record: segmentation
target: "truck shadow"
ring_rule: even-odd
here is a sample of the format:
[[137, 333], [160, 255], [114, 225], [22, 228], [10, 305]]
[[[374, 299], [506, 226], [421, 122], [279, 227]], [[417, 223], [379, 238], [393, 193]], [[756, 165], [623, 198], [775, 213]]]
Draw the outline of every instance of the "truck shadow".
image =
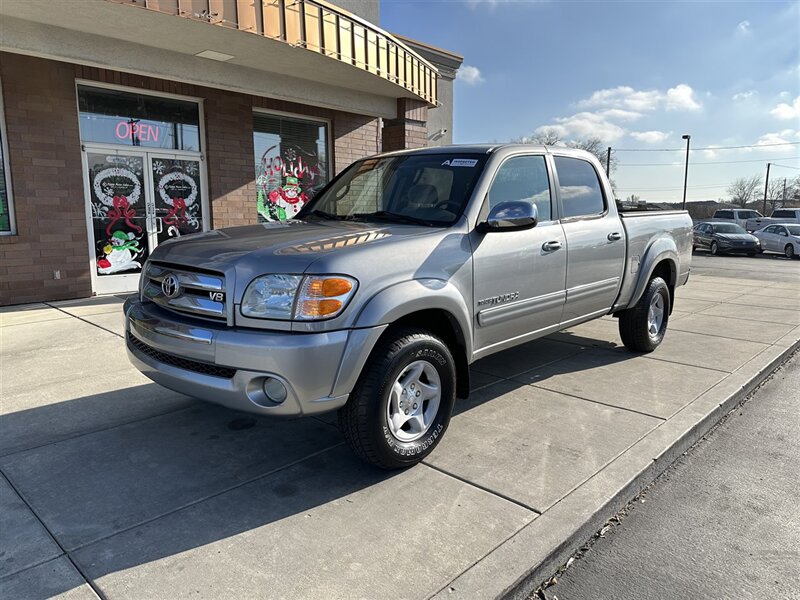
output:
[[[414, 497], [423, 465], [406, 471], [384, 472], [365, 465], [353, 456], [330, 419], [310, 418], [279, 420], [257, 417], [197, 401], [162, 414], [124, 415], [130, 395], [175, 398], [154, 383], [134, 389], [117, 390], [7, 414], [0, 421], [0, 439], [15, 439], [0, 459], [0, 468], [57, 540], [88, 576], [94, 579], [170, 557], [176, 557], [251, 531], [248, 539], [271, 556], [262, 566], [275, 577], [303, 577], [300, 553], [337, 536], [337, 553], [357, 547], [361, 535], [380, 540], [405, 532], [384, 531], [386, 515]], [[631, 353], [591, 349], [591, 340], [575, 336], [572, 344], [550, 339], [509, 350], [492, 357], [499, 363], [516, 363], [518, 372], [495, 378], [455, 406], [457, 416], [526, 384], [524, 377], [538, 375], [541, 382], [552, 376], [597, 368], [634, 357]], [[81, 415], [88, 421], [100, 405], [117, 406], [116, 423], [81, 429]], [[70, 428], [52, 427], [70, 414]], [[17, 432], [28, 432], [30, 450]], [[279, 547], [286, 560], [276, 559], [274, 549]], [[547, 362], [549, 351], [563, 358]], [[360, 531], [359, 535], [345, 535], [352, 527]], [[526, 369], [525, 354], [530, 355], [530, 369]]]

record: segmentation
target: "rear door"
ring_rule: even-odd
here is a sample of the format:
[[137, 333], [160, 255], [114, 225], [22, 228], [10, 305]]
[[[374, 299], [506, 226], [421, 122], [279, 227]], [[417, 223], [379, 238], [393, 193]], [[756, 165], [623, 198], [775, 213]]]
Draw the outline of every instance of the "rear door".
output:
[[606, 191], [593, 164], [580, 158], [555, 155], [554, 159], [559, 203], [567, 246], [566, 300], [562, 324], [583, 320], [610, 310], [618, 294], [625, 262], [625, 238], [619, 216], [610, 207], [610, 190]]
[[561, 317], [565, 296], [566, 250], [563, 230], [557, 218], [553, 189], [546, 159], [543, 155], [526, 154], [509, 157], [501, 164], [493, 178], [482, 214], [486, 215], [491, 208], [502, 202], [511, 201], [527, 201], [537, 205], [539, 223], [531, 229], [516, 231], [472, 232], [474, 280], [474, 314], [475, 348], [478, 352], [558, 326]]
[[773, 225], [767, 227], [759, 237], [761, 239], [762, 245], [762, 250], [775, 250], [776, 242], [775, 243], [776, 232], [777, 226]]

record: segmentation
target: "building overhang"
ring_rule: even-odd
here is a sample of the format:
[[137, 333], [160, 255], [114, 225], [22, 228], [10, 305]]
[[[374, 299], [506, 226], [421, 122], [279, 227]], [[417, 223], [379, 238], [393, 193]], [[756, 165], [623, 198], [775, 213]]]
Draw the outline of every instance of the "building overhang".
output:
[[[17, 51], [9, 41], [14, 38], [14, 19], [74, 32], [78, 35], [105, 37], [121, 44], [131, 44], [173, 54], [186, 55], [207, 65], [210, 71], [221, 65], [306, 81], [308, 85], [318, 84], [386, 98], [414, 98], [435, 106], [438, 71], [434, 66], [395, 37], [366, 21], [322, 0], [259, 0], [246, 2], [225, 0], [83, 0], [78, 11], [74, 3], [43, 0], [6, 0], [0, 4], [0, 14], [5, 15], [4, 33], [0, 34], [0, 48]], [[215, 59], [231, 57], [223, 62], [207, 58], [209, 50]], [[29, 48], [20, 48], [24, 53], [35, 53]], [[79, 58], [66, 55], [61, 59]]]

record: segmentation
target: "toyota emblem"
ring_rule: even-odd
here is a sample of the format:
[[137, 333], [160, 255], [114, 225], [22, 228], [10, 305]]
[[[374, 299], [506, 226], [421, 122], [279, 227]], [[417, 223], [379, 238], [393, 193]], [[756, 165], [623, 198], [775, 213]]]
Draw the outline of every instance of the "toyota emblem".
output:
[[164, 295], [169, 298], [173, 298], [179, 295], [180, 291], [180, 283], [178, 277], [175, 275], [170, 273], [164, 277], [161, 284], [161, 288]]

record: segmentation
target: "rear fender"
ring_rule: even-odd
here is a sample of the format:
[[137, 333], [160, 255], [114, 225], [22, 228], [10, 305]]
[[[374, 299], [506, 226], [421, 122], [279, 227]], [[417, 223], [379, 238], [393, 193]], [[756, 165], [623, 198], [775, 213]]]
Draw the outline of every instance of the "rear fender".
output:
[[640, 263], [637, 275], [637, 281], [631, 298], [627, 305], [629, 307], [635, 306], [644, 293], [656, 267], [664, 260], [668, 261], [670, 268], [670, 278], [666, 283], [672, 289], [676, 287], [679, 261], [679, 254], [674, 240], [670, 237], [660, 237], [649, 246]]

